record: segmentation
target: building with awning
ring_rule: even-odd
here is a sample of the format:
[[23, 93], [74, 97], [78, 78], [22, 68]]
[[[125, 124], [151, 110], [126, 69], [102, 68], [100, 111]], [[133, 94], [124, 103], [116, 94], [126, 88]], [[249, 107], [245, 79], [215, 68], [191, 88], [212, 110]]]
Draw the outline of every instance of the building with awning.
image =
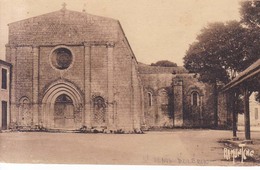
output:
[[242, 72], [235, 78], [230, 82], [222, 88], [222, 93], [226, 93], [229, 96], [227, 100], [232, 104], [231, 109], [232, 117], [233, 121], [233, 137], [235, 138], [237, 137], [236, 132], [236, 118], [237, 114], [236, 110], [235, 99], [236, 94], [242, 94], [243, 96], [244, 118], [245, 124], [244, 122], [245, 130], [245, 139], [247, 140], [251, 140], [250, 129], [250, 119], [249, 102], [249, 98], [253, 91], [254, 92], [259, 92], [260, 86], [259, 87], [260, 81], [260, 59], [258, 59], [258, 60]]

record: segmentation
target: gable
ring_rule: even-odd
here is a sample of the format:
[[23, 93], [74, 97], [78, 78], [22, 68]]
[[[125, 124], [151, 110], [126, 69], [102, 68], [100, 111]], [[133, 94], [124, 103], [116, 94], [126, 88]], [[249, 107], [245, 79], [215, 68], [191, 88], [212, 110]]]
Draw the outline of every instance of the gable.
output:
[[58, 11], [27, 19], [9, 24], [9, 45], [46, 45], [69, 44], [80, 44], [87, 41], [116, 41], [118, 37], [119, 22], [113, 19], [92, 15], [82, 12], [78, 12], [64, 9]]

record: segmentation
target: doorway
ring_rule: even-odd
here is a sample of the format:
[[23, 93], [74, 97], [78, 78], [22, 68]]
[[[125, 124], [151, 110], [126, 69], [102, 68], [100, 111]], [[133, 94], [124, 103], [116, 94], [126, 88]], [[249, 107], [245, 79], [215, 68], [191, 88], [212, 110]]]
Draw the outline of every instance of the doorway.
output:
[[57, 128], [72, 128], [75, 126], [75, 122], [74, 107], [72, 99], [67, 95], [66, 94], [62, 94], [56, 98], [54, 106], [54, 127]]

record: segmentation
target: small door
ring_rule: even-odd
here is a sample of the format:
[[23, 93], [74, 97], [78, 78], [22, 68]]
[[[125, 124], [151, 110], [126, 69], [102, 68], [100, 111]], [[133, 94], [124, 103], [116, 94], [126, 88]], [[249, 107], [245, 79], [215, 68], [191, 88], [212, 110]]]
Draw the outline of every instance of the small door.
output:
[[2, 101], [2, 128], [3, 130], [7, 129], [7, 102], [6, 101]]

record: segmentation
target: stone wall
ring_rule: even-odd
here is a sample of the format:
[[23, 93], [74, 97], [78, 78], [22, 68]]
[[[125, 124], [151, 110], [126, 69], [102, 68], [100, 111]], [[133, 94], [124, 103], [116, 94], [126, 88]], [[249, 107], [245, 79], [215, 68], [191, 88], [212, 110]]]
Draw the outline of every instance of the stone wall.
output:
[[[172, 82], [172, 74], [140, 74], [144, 88], [144, 110], [145, 122], [147, 127], [172, 127], [173, 125], [172, 114], [172, 107], [171, 109], [172, 103], [171, 98], [172, 90], [171, 86]], [[149, 97], [151, 97], [151, 102], [149, 105]]]
[[[209, 127], [214, 124], [213, 109], [213, 98], [212, 87], [209, 85], [198, 81], [198, 77], [193, 74], [188, 74], [186, 70], [180, 67], [164, 68], [165, 67], [160, 68], [152, 66], [141, 64], [139, 68], [140, 74], [144, 88], [144, 107], [145, 121], [147, 128], [158, 127]], [[198, 95], [198, 106], [194, 106], [192, 103], [192, 93], [197, 91]]]
[[74, 84], [78, 87], [80, 91], [84, 91], [84, 79], [84, 46], [66, 46], [66, 48], [68, 48], [72, 51], [73, 55], [73, 60], [72, 64], [70, 68], [64, 71], [63, 70], [59, 70], [53, 67], [50, 62], [50, 57], [52, 50], [56, 48], [63, 47], [63, 46], [44, 47], [43, 45], [43, 47], [39, 47], [39, 70], [39, 100], [41, 101], [43, 97], [45, 90], [54, 82], [60, 79], [68, 80], [68, 81], [73, 83]]
[[[198, 77], [195, 76], [197, 75], [191, 74], [184, 74], [179, 76], [179, 78], [183, 80], [183, 108], [184, 126], [191, 127], [209, 127], [214, 124], [213, 98], [213, 94], [212, 87], [208, 84], [198, 81]], [[196, 106], [192, 104], [192, 96], [193, 92], [197, 92], [199, 96], [198, 97], [198, 105]]]
[[142, 87], [140, 79], [137, 70], [137, 62], [135, 57], [125, 36], [119, 23], [119, 39], [115, 45], [114, 52], [114, 87], [115, 111], [116, 119], [115, 119], [117, 126], [126, 129], [140, 129], [140, 123], [141, 125], [140, 117], [142, 114], [142, 96], [141, 91]]
[[219, 127], [230, 128], [232, 127], [232, 119], [233, 121], [232, 114], [232, 102], [228, 99], [232, 97], [227, 93], [225, 93], [219, 92], [218, 99], [218, 125]]

